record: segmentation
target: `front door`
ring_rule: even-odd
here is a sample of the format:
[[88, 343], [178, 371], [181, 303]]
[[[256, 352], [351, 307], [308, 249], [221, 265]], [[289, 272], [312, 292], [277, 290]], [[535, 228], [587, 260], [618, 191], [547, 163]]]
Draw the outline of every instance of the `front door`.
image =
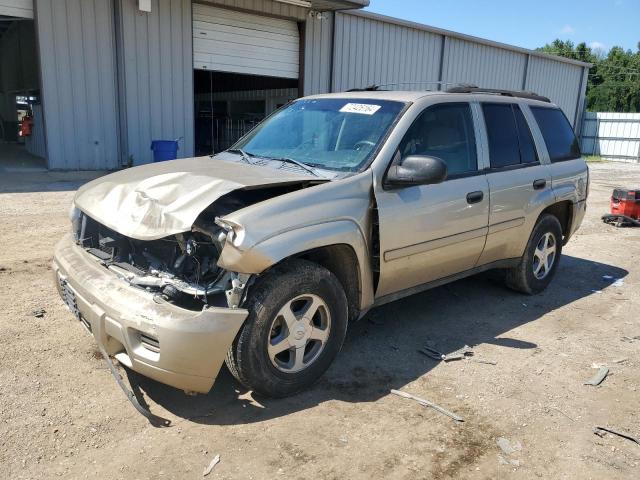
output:
[[473, 268], [482, 252], [488, 227], [489, 191], [486, 177], [479, 167], [471, 108], [468, 103], [443, 103], [428, 107], [420, 114], [406, 133], [393, 160], [400, 163], [409, 155], [425, 155], [441, 158], [448, 166], [448, 179], [439, 184], [414, 186], [389, 190], [378, 187], [376, 193], [380, 241], [380, 273], [376, 299], [381, 297]]

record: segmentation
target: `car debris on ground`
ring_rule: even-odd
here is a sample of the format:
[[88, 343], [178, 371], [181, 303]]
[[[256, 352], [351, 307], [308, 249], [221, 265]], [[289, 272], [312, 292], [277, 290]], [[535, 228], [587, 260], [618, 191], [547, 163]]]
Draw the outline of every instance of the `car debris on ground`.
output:
[[429, 341], [423, 348], [417, 351], [423, 354], [434, 360], [448, 362], [458, 360], [466, 360], [478, 363], [493, 365], [497, 365], [497, 362], [490, 360], [478, 358], [475, 358], [473, 349], [467, 345], [449, 354], [445, 354], [433, 348], [434, 342]]
[[32, 312], [32, 316], [34, 316], [36, 318], [41, 318], [45, 316], [46, 311], [44, 308], [40, 308], [33, 311]]
[[607, 376], [609, 372], [609, 369], [605, 366], [600, 366], [598, 372], [589, 380], [585, 382], [584, 381], [584, 385], [598, 386], [601, 382], [602, 383]]
[[640, 445], [640, 437], [634, 437], [630, 435], [611, 429], [607, 427], [596, 426], [593, 430], [594, 434], [595, 434], [602, 438], [608, 433], [621, 437], [636, 443], [636, 444]]
[[217, 464], [220, 462], [220, 456], [218, 453], [211, 461], [208, 466], [204, 469], [203, 473], [203, 477], [209, 475]]
[[405, 398], [413, 400], [424, 406], [432, 408], [445, 415], [459, 422], [464, 422], [463, 418], [453, 413], [434, 403], [411, 394], [393, 389], [390, 392], [395, 395]]

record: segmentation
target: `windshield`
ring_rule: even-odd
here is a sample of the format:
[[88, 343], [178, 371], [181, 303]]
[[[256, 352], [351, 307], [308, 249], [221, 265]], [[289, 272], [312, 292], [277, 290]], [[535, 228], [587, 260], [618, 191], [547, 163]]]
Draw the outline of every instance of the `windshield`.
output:
[[241, 149], [248, 155], [279, 159], [286, 158], [324, 169], [343, 171], [356, 171], [366, 164], [369, 158], [378, 146], [403, 108], [405, 104], [400, 102], [368, 99], [344, 99], [327, 98], [295, 101], [267, 119], [231, 148]]

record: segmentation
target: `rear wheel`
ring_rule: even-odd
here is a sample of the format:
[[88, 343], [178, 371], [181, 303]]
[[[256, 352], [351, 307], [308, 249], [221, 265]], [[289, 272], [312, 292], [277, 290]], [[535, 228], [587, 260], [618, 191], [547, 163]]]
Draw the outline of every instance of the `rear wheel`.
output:
[[535, 294], [545, 290], [555, 274], [560, 259], [562, 248], [562, 230], [559, 220], [554, 215], [544, 214], [538, 220], [533, 230], [524, 253], [517, 266], [507, 271], [506, 280], [507, 286], [522, 293]]
[[280, 397], [290, 395], [313, 384], [329, 366], [341, 348], [347, 329], [347, 299], [338, 278], [326, 269], [314, 263], [302, 260], [292, 260], [274, 269], [260, 278], [250, 293], [245, 306], [250, 313], [228, 353], [226, 362], [232, 374], [246, 387], [265, 396]]

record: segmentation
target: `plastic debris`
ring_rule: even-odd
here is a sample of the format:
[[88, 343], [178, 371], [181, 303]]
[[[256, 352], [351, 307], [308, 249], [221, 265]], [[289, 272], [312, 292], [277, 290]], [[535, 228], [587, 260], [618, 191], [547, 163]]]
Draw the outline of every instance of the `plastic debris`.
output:
[[607, 427], [596, 426], [593, 431], [597, 436], [604, 437], [608, 433], [619, 436], [626, 439], [636, 443], [636, 444], [640, 445], [640, 437], [634, 437], [630, 435], [616, 431]]
[[405, 398], [413, 400], [424, 406], [432, 408], [441, 413], [459, 422], [464, 422], [463, 418], [445, 409], [434, 403], [408, 393], [392, 389], [390, 392], [395, 395]]
[[609, 369], [605, 366], [601, 366], [599, 369], [598, 373], [592, 378], [584, 383], [584, 385], [589, 385], [596, 386], [600, 384], [605, 379], [609, 372]]
[[37, 309], [32, 312], [32, 315], [37, 318], [41, 318], [45, 316], [46, 310], [43, 308], [39, 308], [41, 309]]
[[203, 473], [203, 477], [209, 475], [214, 468], [220, 461], [220, 455], [216, 455], [211, 461], [209, 465], [204, 469]]
[[509, 455], [515, 452], [522, 450], [522, 446], [520, 442], [516, 441], [512, 443], [507, 439], [503, 437], [498, 437], [496, 441], [497, 444], [500, 448], [505, 454]]

